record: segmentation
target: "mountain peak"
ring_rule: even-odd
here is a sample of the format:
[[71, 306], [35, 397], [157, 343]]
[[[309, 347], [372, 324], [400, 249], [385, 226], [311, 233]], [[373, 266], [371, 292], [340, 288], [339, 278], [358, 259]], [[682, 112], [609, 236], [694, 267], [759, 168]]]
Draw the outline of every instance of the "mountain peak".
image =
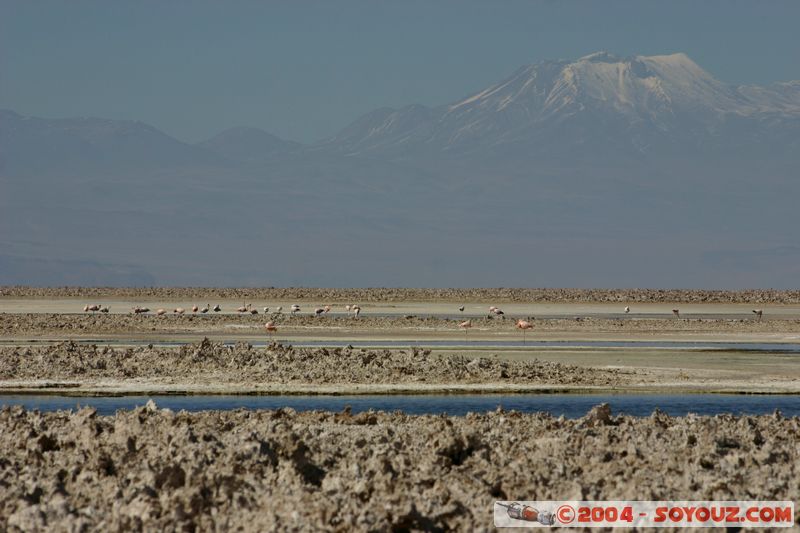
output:
[[616, 63], [622, 61], [619, 57], [607, 51], [599, 51], [589, 54], [578, 59], [577, 62], [583, 62], [612, 63]]

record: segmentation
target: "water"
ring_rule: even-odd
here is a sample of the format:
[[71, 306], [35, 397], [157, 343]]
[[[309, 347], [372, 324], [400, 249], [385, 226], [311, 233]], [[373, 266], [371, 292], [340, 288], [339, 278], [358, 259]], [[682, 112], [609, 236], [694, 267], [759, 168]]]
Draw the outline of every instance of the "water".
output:
[[0, 395], [0, 405], [22, 405], [29, 409], [47, 411], [92, 406], [101, 414], [112, 414], [119, 409], [130, 409], [144, 405], [152, 398], [159, 407], [187, 411], [246, 409], [272, 409], [290, 407], [298, 411], [317, 410], [340, 411], [349, 405], [355, 413], [371, 410], [402, 411], [408, 414], [438, 414], [463, 415], [469, 412], [481, 412], [494, 411], [498, 406], [523, 412], [548, 412], [555, 416], [563, 415], [569, 418], [577, 418], [586, 414], [593, 406], [606, 402], [611, 405], [613, 413], [647, 417], [657, 408], [673, 416], [681, 416], [691, 413], [703, 415], [729, 414], [770, 414], [777, 408], [786, 416], [800, 416], [800, 395], [748, 395], [696, 394], [674, 395], [604, 394], [535, 394], [501, 395], [459, 394], [455, 395], [375, 395], [341, 396], [318, 395], [312, 396], [246, 396], [238, 395], [79, 397], [48, 395]]

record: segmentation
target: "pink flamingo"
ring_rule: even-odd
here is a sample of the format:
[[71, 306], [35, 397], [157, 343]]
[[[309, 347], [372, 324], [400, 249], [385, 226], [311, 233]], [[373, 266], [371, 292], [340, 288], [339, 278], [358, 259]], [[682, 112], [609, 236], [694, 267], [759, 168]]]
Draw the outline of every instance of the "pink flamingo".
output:
[[159, 308], [156, 312], [157, 316], [162, 316], [166, 314], [166, 310], [162, 308]]
[[465, 341], [467, 340], [468, 336], [468, 331], [472, 326], [471, 318], [470, 320], [469, 320], [459, 323], [459, 327], [464, 329], [465, 333]]
[[199, 309], [200, 308], [196, 305], [194, 305], [191, 310], [192, 310], [193, 313], [197, 313]]
[[270, 321], [265, 324], [265, 328], [269, 335], [270, 335], [270, 339], [272, 339], [274, 333], [278, 331], [278, 329], [276, 325], [273, 321]]
[[525, 342], [526, 336], [526, 332], [528, 329], [532, 329], [533, 327], [532, 323], [528, 321], [519, 319], [516, 323], [515, 326], [517, 329], [521, 329], [523, 332], [523, 345]]

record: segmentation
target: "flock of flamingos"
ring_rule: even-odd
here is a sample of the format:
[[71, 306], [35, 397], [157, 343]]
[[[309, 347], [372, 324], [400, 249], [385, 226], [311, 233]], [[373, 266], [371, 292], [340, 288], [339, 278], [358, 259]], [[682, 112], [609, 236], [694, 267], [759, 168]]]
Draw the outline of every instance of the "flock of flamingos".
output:
[[[208, 303], [203, 309], [195, 305], [190, 309], [191, 313], [198, 313], [205, 314], [211, 311], [218, 313], [222, 311], [221, 305], [217, 304], [212, 308]], [[530, 320], [517, 319], [514, 327], [522, 331], [524, 339], [526, 331], [534, 327]], [[87, 304], [84, 308], [84, 312], [92, 312], [109, 313], [110, 309], [108, 306], [102, 306], [98, 304]], [[256, 315], [260, 312], [249, 304], [245, 303], [235, 310], [239, 313]], [[356, 304], [349, 304], [344, 306], [347, 312], [352, 314], [354, 318], [359, 318], [362, 308]], [[318, 317], [325, 315], [331, 311], [331, 305], [315, 308], [313, 314]], [[264, 326], [267, 332], [271, 335], [279, 330], [276, 323], [270, 319]], [[495, 306], [489, 306], [489, 314], [505, 319], [505, 313], [499, 308]], [[472, 320], [470, 319], [459, 323], [459, 327], [465, 331], [465, 337], [472, 326]], [[151, 312], [149, 308], [136, 306], [130, 311], [134, 314], [145, 314]], [[290, 306], [290, 312], [293, 316], [301, 312], [301, 307], [297, 303]], [[753, 309], [752, 311], [760, 322], [763, 316], [763, 309]], [[178, 307], [171, 312], [175, 314], [182, 315], [188, 311], [184, 308]], [[155, 311], [156, 316], [162, 316], [168, 313], [166, 309], [160, 308]], [[274, 311], [275, 314], [282, 314], [283, 310], [282, 306], [277, 306]], [[680, 318], [680, 312], [678, 308], [671, 311], [675, 317]], [[264, 314], [270, 314], [270, 307], [263, 307]], [[630, 313], [630, 307], [626, 306], [624, 310], [625, 315]], [[462, 305], [458, 309], [462, 314], [466, 308]]]

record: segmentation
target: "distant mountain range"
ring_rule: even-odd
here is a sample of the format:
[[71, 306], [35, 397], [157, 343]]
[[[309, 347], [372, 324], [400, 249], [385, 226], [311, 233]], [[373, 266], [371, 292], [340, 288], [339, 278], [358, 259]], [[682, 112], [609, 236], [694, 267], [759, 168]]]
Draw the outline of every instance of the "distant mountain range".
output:
[[800, 80], [764, 86], [734, 86], [720, 82], [683, 54], [621, 58], [601, 51], [573, 61], [547, 61], [520, 68], [508, 78], [467, 97], [439, 107], [411, 106], [370, 111], [329, 139], [311, 146], [289, 141], [255, 128], [232, 128], [198, 144], [183, 143], [144, 123], [90, 118], [42, 119], [0, 110], [0, 283], [81, 284], [349, 285], [704, 286], [794, 286], [800, 270], [797, 200], [800, 188]]

